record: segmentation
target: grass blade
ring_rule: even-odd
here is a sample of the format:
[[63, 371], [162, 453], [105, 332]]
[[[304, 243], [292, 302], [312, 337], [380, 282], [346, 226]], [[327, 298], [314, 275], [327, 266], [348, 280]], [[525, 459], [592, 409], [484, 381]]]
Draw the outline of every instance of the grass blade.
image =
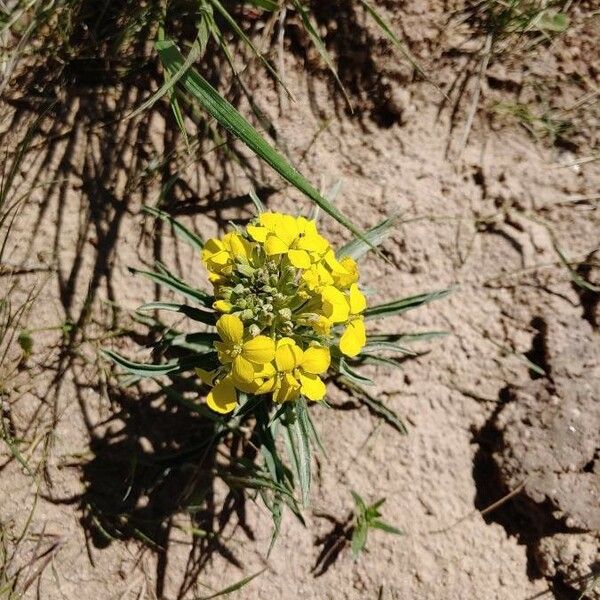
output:
[[229, 594], [236, 591], [240, 589], [246, 585], [251, 581], [263, 573], [266, 569], [266, 567], [258, 572], [245, 578], [230, 586], [212, 595], [199, 598], [196, 598], [196, 600], [211, 600], [215, 598]]
[[331, 56], [327, 50], [323, 41], [312, 21], [308, 9], [298, 0], [292, 0], [292, 4], [300, 16], [305, 29], [320, 55], [333, 75], [344, 96], [345, 99], [352, 112], [353, 109], [349, 97], [339, 77]]
[[[179, 79], [179, 84], [222, 126], [248, 146], [256, 155], [268, 164], [292, 185], [307, 196], [333, 218], [343, 225], [357, 237], [364, 239], [364, 234], [342, 213], [326, 199], [280, 154], [260, 135], [256, 129], [192, 67]], [[172, 40], [164, 40], [156, 43], [160, 58], [165, 69], [172, 73], [177, 73], [185, 60]]]

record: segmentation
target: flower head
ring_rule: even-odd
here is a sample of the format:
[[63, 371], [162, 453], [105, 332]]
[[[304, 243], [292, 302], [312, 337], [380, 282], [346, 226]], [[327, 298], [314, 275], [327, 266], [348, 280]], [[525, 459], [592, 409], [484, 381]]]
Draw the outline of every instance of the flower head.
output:
[[222, 314], [216, 325], [220, 340], [214, 343], [220, 365], [214, 372], [197, 372], [204, 382], [212, 386], [206, 402], [212, 409], [224, 413], [235, 408], [238, 391], [257, 395], [270, 394], [275, 402], [293, 401], [302, 395], [311, 400], [323, 400], [326, 390], [322, 377], [331, 364], [331, 346], [338, 346], [341, 353], [352, 357], [359, 354], [366, 341], [364, 321], [361, 315], [366, 307], [366, 300], [358, 285], [358, 267], [351, 257], [338, 258], [328, 241], [319, 233], [314, 220], [271, 212], [261, 214], [244, 229], [208, 241], [203, 249], [202, 257], [214, 286], [215, 299], [213, 308]]

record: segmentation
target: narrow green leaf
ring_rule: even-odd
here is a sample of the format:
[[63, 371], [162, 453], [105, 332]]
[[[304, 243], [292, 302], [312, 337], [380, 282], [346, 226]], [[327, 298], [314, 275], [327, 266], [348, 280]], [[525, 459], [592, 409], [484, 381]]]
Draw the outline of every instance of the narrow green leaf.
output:
[[170, 274], [145, 271], [130, 267], [129, 269], [131, 273], [141, 275], [153, 281], [158, 284], [168, 288], [183, 295], [191, 300], [210, 307], [215, 299], [199, 289], [193, 288], [189, 286], [182, 280]]
[[195, 321], [210, 325], [214, 325], [216, 323], [217, 317], [216, 313], [206, 311], [189, 306], [175, 303], [161, 302], [151, 302], [143, 305], [138, 308], [137, 311], [145, 311], [162, 310], [181, 313]]
[[[194, 68], [190, 68], [180, 79], [179, 83], [217, 122], [246, 144], [254, 153], [268, 164], [287, 181], [307, 196], [327, 213], [347, 228], [355, 235], [360, 238], [364, 237], [361, 231], [342, 213], [326, 199], [282, 156], [262, 137], [250, 123], [201, 76]], [[164, 68], [173, 73], [177, 73], [184, 61], [182, 56], [173, 41], [167, 40], [162, 42], [157, 42], [156, 46]]]
[[411, 356], [416, 356], [417, 354], [415, 351], [408, 349], [401, 345], [397, 343], [384, 341], [370, 341], [367, 338], [367, 343], [364, 348], [365, 351], [388, 351]]
[[281, 79], [278, 73], [258, 49], [246, 35], [235, 20], [219, 0], [208, 0], [221, 15], [233, 30], [236, 35], [241, 39], [243, 43], [251, 49], [254, 54], [262, 63], [265, 67], [283, 88], [290, 97], [292, 96], [284, 82]]
[[[394, 32], [391, 27], [368, 0], [360, 0], [366, 10], [376, 22], [386, 36], [396, 47], [410, 64], [428, 81], [430, 80], [426, 73], [405, 45], [400, 40]], [[437, 88], [440, 89], [436, 84], [432, 84]]]
[[251, 189], [248, 194], [252, 201], [256, 209], [258, 214], [259, 214], [265, 211], [265, 208], [262, 202], [256, 193], [253, 189]]
[[370, 243], [366, 243], [363, 239], [356, 238], [343, 245], [336, 253], [338, 258], [349, 256], [356, 260], [360, 258], [370, 250], [379, 245], [390, 236], [398, 218], [394, 216], [387, 218], [375, 226], [364, 233], [364, 239]]
[[400, 433], [404, 435], [408, 433], [408, 430], [397, 414], [359, 385], [349, 380], [346, 377], [340, 376], [335, 381], [348, 390], [352, 395], [365, 404], [369, 411], [381, 418]]
[[361, 496], [356, 492], [352, 490], [351, 489], [351, 494], [356, 506], [359, 515], [363, 515], [365, 514], [367, 509], [366, 504]]
[[428, 331], [430, 332], [425, 332], [413, 334], [367, 334], [367, 346], [373, 346], [382, 343], [391, 343], [393, 344], [408, 343], [419, 341], [425, 341], [439, 337], [444, 337], [450, 334], [446, 331]]
[[279, 3], [274, 0], [245, 0], [247, 4], [250, 4], [268, 11], [276, 11], [279, 7]]
[[214, 594], [200, 598], [195, 599], [198, 600], [211, 600], [215, 598], [229, 594], [236, 591], [240, 589], [246, 585], [251, 581], [263, 573], [266, 569], [266, 567], [258, 572], [241, 580], [234, 584]]
[[343, 357], [339, 362], [339, 373], [347, 378], [351, 381], [360, 385], [364, 384], [368, 385], [372, 385], [373, 381], [367, 377], [364, 376], [350, 367]]
[[177, 335], [167, 340], [167, 345], [183, 348], [187, 348], [196, 352], [200, 352], [213, 349], [214, 342], [220, 339], [217, 333], [211, 332], [195, 332], [193, 333]]
[[299, 469], [299, 480], [302, 496], [303, 505], [307, 507], [310, 502], [311, 474], [311, 458], [310, 435], [310, 426], [308, 422], [306, 402], [302, 397], [296, 401], [295, 409], [297, 417], [295, 423], [299, 444], [298, 447]]
[[404, 535], [403, 531], [378, 519], [370, 521], [370, 527], [377, 529], [393, 534], [398, 535]]
[[561, 262], [566, 268], [573, 282], [578, 286], [589, 291], [596, 292], [596, 293], [600, 292], [600, 286], [594, 285], [587, 281], [573, 268], [568, 260], [564, 254], [559, 248], [556, 242], [553, 241], [554, 248]]
[[454, 290], [450, 289], [446, 289], [429, 293], [426, 293], [379, 305], [369, 307], [365, 310], [364, 315], [366, 319], [380, 318], [403, 313], [433, 301], [441, 299], [450, 294]]
[[201, 237], [194, 233], [173, 217], [167, 213], [154, 207], [148, 206], [144, 206], [143, 211], [157, 218], [159, 218], [170, 225], [178, 236], [184, 241], [190, 244], [194, 249], [198, 251], [202, 250], [204, 243]]
[[357, 559], [360, 554], [363, 550], [366, 544], [367, 539], [368, 527], [365, 521], [359, 520], [355, 526], [353, 530], [351, 542], [351, 549], [354, 559]]
[[301, 3], [300, 0], [292, 0], [292, 4], [300, 16], [305, 29], [323, 60], [333, 75], [344, 96], [347, 103], [352, 111], [352, 105], [348, 95], [340, 79], [332, 58], [327, 50], [323, 41], [311, 19], [308, 8]]
[[180, 364], [178, 360], [173, 360], [163, 364], [155, 364], [137, 363], [126, 358], [111, 350], [102, 349], [101, 353], [106, 357], [128, 372], [141, 377], [151, 377], [163, 375], [180, 370]]
[[128, 372], [139, 377], [156, 377], [179, 371], [183, 371], [198, 367], [205, 366], [204, 362], [215, 353], [208, 353], [205, 355], [194, 355], [172, 360], [162, 364], [157, 364], [137, 363], [126, 358], [111, 350], [103, 349], [99, 352], [114, 362], [123, 369]]

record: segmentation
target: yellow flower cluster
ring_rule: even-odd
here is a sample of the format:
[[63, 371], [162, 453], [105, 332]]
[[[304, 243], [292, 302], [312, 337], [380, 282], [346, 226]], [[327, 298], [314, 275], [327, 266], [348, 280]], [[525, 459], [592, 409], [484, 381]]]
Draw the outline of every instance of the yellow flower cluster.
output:
[[292, 401], [302, 395], [311, 400], [321, 400], [325, 394], [325, 386], [319, 375], [326, 373], [331, 361], [330, 347], [338, 346], [341, 353], [351, 357], [358, 355], [367, 341], [362, 314], [366, 307], [366, 300], [358, 285], [358, 267], [351, 257], [337, 258], [328, 241], [318, 233], [314, 220], [266, 211], [244, 229], [207, 241], [201, 254], [214, 287], [215, 300], [213, 307], [222, 314], [217, 323], [217, 331], [221, 341], [214, 342], [220, 365], [218, 369], [209, 372], [198, 369], [198, 375], [213, 388], [207, 398], [208, 405], [217, 412], [226, 413], [234, 409], [237, 401], [237, 390], [257, 395], [270, 393], [276, 402]]

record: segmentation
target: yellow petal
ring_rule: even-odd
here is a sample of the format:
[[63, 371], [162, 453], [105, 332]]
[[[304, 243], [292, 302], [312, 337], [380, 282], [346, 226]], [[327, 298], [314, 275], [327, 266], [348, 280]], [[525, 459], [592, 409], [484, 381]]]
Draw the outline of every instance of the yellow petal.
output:
[[213, 371], [208, 371], [200, 368], [196, 368], [195, 371], [197, 375], [202, 382], [207, 385], [212, 385], [213, 383], [215, 372]]
[[358, 314], [365, 310], [367, 304], [366, 299], [363, 293], [361, 292], [356, 283], [352, 283], [350, 287], [349, 296], [350, 312], [353, 314]]
[[213, 345], [218, 352], [219, 361], [223, 364], [227, 364], [232, 362], [230, 351], [232, 350], [232, 346], [230, 343], [226, 342], [215, 341]]
[[348, 319], [350, 312], [350, 308], [345, 296], [342, 292], [333, 286], [325, 286], [321, 292], [323, 304], [323, 311], [326, 317], [333, 323], [340, 323], [345, 321]]
[[269, 212], [265, 212], [260, 214], [259, 219], [259, 224], [266, 228], [271, 232], [276, 231], [278, 228], [281, 222], [282, 215], [278, 213]]
[[366, 335], [364, 321], [362, 319], [355, 319], [350, 322], [340, 340], [339, 346], [342, 353], [347, 356], [354, 357], [362, 350], [366, 342]]
[[324, 237], [319, 234], [310, 234], [304, 236], [298, 240], [297, 245], [298, 248], [317, 253], [318, 255], [322, 255], [327, 252], [330, 246], [328, 241]]
[[216, 324], [216, 328], [219, 335], [224, 342], [231, 344], [237, 344], [241, 343], [243, 336], [243, 324], [240, 318], [235, 315], [226, 314], [219, 318]]
[[221, 414], [225, 414], [230, 412], [235, 408], [237, 401], [237, 394], [234, 385], [230, 378], [226, 378], [216, 384], [207, 396], [207, 404], [212, 410]]
[[299, 378], [301, 385], [301, 393], [309, 399], [315, 401], [322, 400], [326, 393], [326, 387], [324, 383], [318, 375], [308, 374], [301, 373]]
[[231, 312], [232, 308], [232, 306], [230, 302], [221, 299], [214, 302], [212, 306], [214, 309], [222, 313], [227, 313]]
[[275, 361], [278, 372], [288, 372], [293, 370], [301, 363], [303, 356], [303, 352], [291, 338], [283, 338], [278, 341], [275, 356]]
[[345, 273], [336, 273], [335, 277], [336, 285], [343, 287], [347, 287], [358, 281], [358, 267], [356, 262], [350, 257], [343, 257], [339, 262], [345, 270]]
[[309, 254], [304, 250], [300, 250], [290, 249], [288, 252], [288, 257], [292, 265], [297, 268], [302, 269], [307, 269], [311, 267], [311, 262]]
[[234, 258], [243, 258], [248, 259], [251, 252], [251, 248], [247, 241], [242, 238], [239, 234], [235, 233], [231, 233], [224, 236], [223, 240], [225, 244], [229, 249], [231, 254]]
[[330, 362], [330, 353], [328, 348], [318, 347], [310, 347], [304, 351], [303, 358], [301, 365], [303, 371], [317, 375], [325, 372], [329, 368]]
[[277, 236], [289, 247], [299, 237], [299, 227], [296, 218], [289, 215], [281, 215], [281, 219], [276, 232]]
[[266, 254], [270, 256], [280, 254], [284, 254], [288, 252], [289, 246], [282, 241], [279, 237], [273, 234], [269, 234], [267, 237], [264, 245]]
[[260, 243], [264, 243], [266, 239], [269, 232], [267, 228], [259, 226], [252, 225], [248, 225], [246, 229], [251, 238], [256, 241]]
[[330, 250], [325, 254], [324, 259], [326, 263], [330, 269], [334, 274], [346, 274], [346, 270], [342, 264], [337, 260], [333, 251], [334, 250]]
[[232, 365], [232, 375], [234, 382], [249, 383], [254, 382], [255, 370], [253, 364], [241, 355], [234, 358]]
[[289, 373], [284, 373], [277, 383], [273, 391], [273, 401], [280, 403], [297, 399], [300, 394], [300, 383]]
[[222, 241], [216, 238], [212, 238], [207, 240], [202, 250], [202, 257], [205, 261], [213, 255], [218, 253], [224, 250], [224, 245]]
[[272, 361], [275, 356], [275, 342], [270, 338], [263, 335], [259, 335], [243, 344], [242, 353], [245, 359], [257, 364], [263, 364]]

